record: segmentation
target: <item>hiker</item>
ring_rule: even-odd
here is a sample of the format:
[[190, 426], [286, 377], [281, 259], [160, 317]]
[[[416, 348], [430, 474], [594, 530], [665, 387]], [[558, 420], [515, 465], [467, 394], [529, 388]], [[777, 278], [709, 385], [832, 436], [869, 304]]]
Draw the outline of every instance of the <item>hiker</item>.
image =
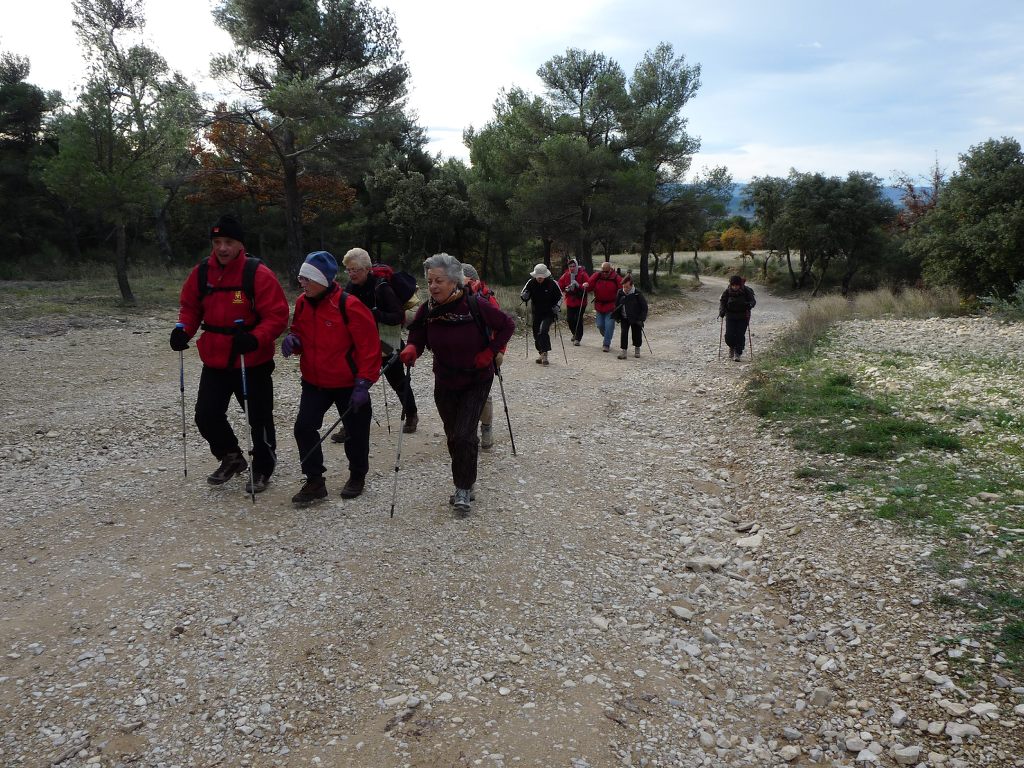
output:
[[[486, 300], [496, 308], [501, 308], [494, 292], [481, 280], [477, 271], [472, 265], [464, 263], [462, 266], [464, 278], [464, 286], [468, 294], [474, 294]], [[492, 428], [493, 416], [493, 396], [489, 393], [482, 409], [480, 420], [480, 448], [488, 451], [493, 445], [493, 432]], [[506, 349], [504, 346], [495, 354], [494, 363], [496, 369], [501, 369]]]
[[[372, 263], [369, 254], [363, 248], [352, 248], [343, 256], [343, 264], [347, 270], [348, 280], [345, 291], [359, 299], [370, 309], [376, 321], [381, 343], [382, 364], [388, 360], [394, 350], [400, 349], [404, 344], [401, 335], [405, 317], [405, 310], [389, 282], [385, 279], [373, 274], [371, 270]], [[407, 415], [402, 430], [407, 434], [416, 432], [418, 424], [418, 410], [413, 390], [405, 388], [405, 377], [401, 366], [395, 363], [383, 373], [387, 382], [396, 393]], [[336, 442], [344, 442], [344, 434], [338, 434], [331, 437]]]
[[598, 331], [603, 335], [602, 352], [609, 352], [615, 328], [615, 322], [612, 316], [616, 303], [616, 298], [621, 285], [621, 279], [608, 261], [601, 264], [600, 271], [593, 273], [583, 285], [584, 290], [592, 292], [594, 296], [595, 318]]
[[551, 279], [551, 272], [545, 264], [539, 263], [530, 274], [531, 278], [525, 285], [520, 294], [522, 301], [532, 304], [532, 329], [535, 347], [540, 354], [535, 362], [545, 366], [549, 364], [548, 353], [552, 349], [549, 331], [552, 324], [558, 320], [562, 295], [557, 283]]
[[725, 326], [725, 341], [729, 348], [729, 359], [740, 362], [744, 349], [747, 330], [751, 314], [751, 310], [756, 304], [756, 300], [753, 290], [745, 284], [744, 278], [739, 275], [734, 275], [730, 278], [728, 288], [721, 294], [719, 317], [724, 318]]
[[[189, 340], [201, 329], [196, 345], [203, 364], [195, 408], [195, 423], [220, 465], [206, 480], [217, 487], [250, 468], [226, 415], [232, 394], [246, 408], [253, 449], [251, 482], [246, 483], [247, 494], [264, 492], [276, 465], [276, 436], [273, 415], [273, 371], [276, 339], [288, 324], [288, 303], [277, 277], [269, 267], [246, 254], [243, 227], [233, 216], [223, 214], [210, 229], [211, 256], [192, 269], [181, 288], [178, 324], [169, 336], [172, 351], [187, 350]], [[241, 366], [244, 355], [247, 397], [243, 393]]]
[[643, 329], [648, 313], [648, 304], [642, 293], [634, 287], [632, 275], [627, 273], [617, 294], [616, 307], [613, 313], [621, 324], [620, 346], [621, 350], [617, 359], [626, 359], [628, 355], [628, 341], [631, 333], [634, 349], [634, 357], [640, 358], [643, 339]]
[[339, 265], [328, 251], [309, 253], [300, 269], [298, 279], [303, 292], [296, 300], [291, 329], [281, 345], [284, 357], [300, 355], [301, 389], [299, 409], [294, 426], [294, 434], [301, 460], [301, 467], [306, 479], [303, 486], [292, 498], [293, 503], [302, 506], [325, 499], [328, 493], [324, 479], [325, 469], [319, 435], [324, 416], [333, 404], [342, 417], [348, 436], [344, 444], [350, 474], [340, 493], [342, 499], [355, 498], [363, 492], [369, 465], [369, 441], [372, 410], [369, 389], [380, 376], [381, 346], [373, 314], [361, 301], [343, 291], [335, 279]]
[[558, 285], [565, 296], [566, 314], [566, 321], [573, 337], [573, 345], [580, 346], [584, 328], [583, 318], [587, 307], [587, 300], [586, 293], [582, 286], [587, 282], [588, 276], [585, 270], [580, 268], [576, 259], [570, 259], [563, 273], [558, 280]]
[[401, 351], [400, 360], [410, 367], [428, 346], [433, 354], [434, 398], [445, 431], [455, 491], [449, 500], [461, 517], [469, 514], [474, 496], [479, 443], [476, 427], [493, 381], [495, 357], [507, 344], [515, 329], [515, 323], [506, 313], [465, 291], [462, 265], [448, 253], [438, 253], [424, 261], [429, 300], [419, 307], [409, 329], [408, 343]]

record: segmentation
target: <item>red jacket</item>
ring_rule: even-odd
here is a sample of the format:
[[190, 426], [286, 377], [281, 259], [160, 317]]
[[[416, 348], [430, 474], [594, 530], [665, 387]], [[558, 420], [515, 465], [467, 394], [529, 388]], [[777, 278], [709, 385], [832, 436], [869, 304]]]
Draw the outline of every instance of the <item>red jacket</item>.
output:
[[576, 282], [579, 288], [570, 289], [570, 284], [572, 280], [572, 276], [568, 268], [567, 268], [557, 282], [565, 297], [565, 302], [567, 307], [578, 307], [586, 305], [586, 292], [582, 290], [582, 284], [588, 281], [588, 275], [582, 267], [578, 267], [576, 275]]
[[617, 294], [621, 286], [622, 280], [613, 269], [606, 278], [602, 271], [596, 271], [590, 276], [588, 290], [594, 293], [595, 305], [595, 310], [604, 313], [612, 312], [615, 308]]
[[182, 287], [178, 320], [190, 338], [205, 325], [196, 345], [203, 363], [213, 368], [236, 368], [240, 366], [240, 358], [229, 358], [233, 333], [219, 332], [213, 329], [233, 329], [235, 320], [240, 319], [258, 341], [259, 345], [256, 351], [246, 354], [246, 366], [253, 366], [268, 362], [274, 357], [276, 340], [285, 328], [288, 320], [288, 303], [282, 288], [272, 270], [262, 263], [256, 270], [254, 283], [255, 313], [248, 298], [241, 289], [243, 271], [246, 255], [243, 249], [239, 255], [223, 267], [212, 252], [208, 260], [207, 282], [211, 286], [238, 286], [237, 290], [212, 290], [200, 299], [198, 279], [198, 266], [193, 268]]
[[356, 377], [374, 382], [378, 379], [381, 366], [381, 347], [375, 319], [369, 309], [355, 296], [347, 295], [346, 308], [347, 324], [339, 306], [342, 293], [340, 286], [334, 283], [329, 291], [317, 300], [311, 301], [302, 293], [296, 301], [291, 330], [300, 340], [300, 369], [303, 380], [314, 386], [333, 389], [354, 387]]

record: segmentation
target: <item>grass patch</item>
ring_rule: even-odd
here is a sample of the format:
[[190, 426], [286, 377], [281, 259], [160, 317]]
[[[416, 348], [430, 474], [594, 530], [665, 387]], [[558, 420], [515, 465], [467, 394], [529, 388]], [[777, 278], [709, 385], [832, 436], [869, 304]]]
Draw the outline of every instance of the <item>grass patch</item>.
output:
[[[786, 433], [797, 448], [825, 457], [795, 471], [796, 476], [816, 483], [821, 493], [836, 494], [877, 515], [944, 540], [932, 553], [929, 564], [944, 579], [963, 578], [968, 582], [934, 599], [938, 605], [957, 608], [975, 619], [974, 631], [994, 643], [1015, 670], [1024, 671], [1024, 555], [1020, 555], [1024, 520], [1024, 416], [1007, 404], [1019, 401], [1019, 381], [1001, 360], [963, 350], [930, 360], [926, 368], [887, 349], [858, 350], [856, 357], [831, 353], [836, 325], [845, 321], [878, 318], [909, 318], [959, 314], [960, 302], [954, 293], [929, 294], [909, 291], [899, 295], [878, 291], [849, 300], [832, 296], [813, 301], [789, 332], [754, 364], [748, 386], [748, 408]], [[960, 403], [949, 399], [949, 391], [965, 393]]]

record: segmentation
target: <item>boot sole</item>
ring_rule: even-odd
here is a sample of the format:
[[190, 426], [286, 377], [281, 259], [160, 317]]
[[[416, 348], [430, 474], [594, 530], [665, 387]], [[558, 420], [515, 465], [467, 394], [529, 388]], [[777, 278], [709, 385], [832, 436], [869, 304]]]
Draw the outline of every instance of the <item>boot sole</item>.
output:
[[292, 500], [293, 505], [300, 507], [306, 507], [326, 500], [327, 496], [325, 496], [307, 500]]

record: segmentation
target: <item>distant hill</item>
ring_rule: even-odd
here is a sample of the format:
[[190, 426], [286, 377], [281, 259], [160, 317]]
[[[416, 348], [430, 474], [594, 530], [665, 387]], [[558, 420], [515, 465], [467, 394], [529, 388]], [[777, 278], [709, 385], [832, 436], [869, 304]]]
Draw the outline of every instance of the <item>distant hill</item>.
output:
[[[727, 206], [727, 217], [739, 215], [749, 219], [753, 219], [753, 211], [743, 208], [742, 201], [748, 184], [744, 183], [735, 183], [733, 186], [733, 195]], [[901, 188], [893, 186], [883, 186], [883, 192], [886, 198], [898, 208], [902, 208], [902, 199], [903, 191]]]

